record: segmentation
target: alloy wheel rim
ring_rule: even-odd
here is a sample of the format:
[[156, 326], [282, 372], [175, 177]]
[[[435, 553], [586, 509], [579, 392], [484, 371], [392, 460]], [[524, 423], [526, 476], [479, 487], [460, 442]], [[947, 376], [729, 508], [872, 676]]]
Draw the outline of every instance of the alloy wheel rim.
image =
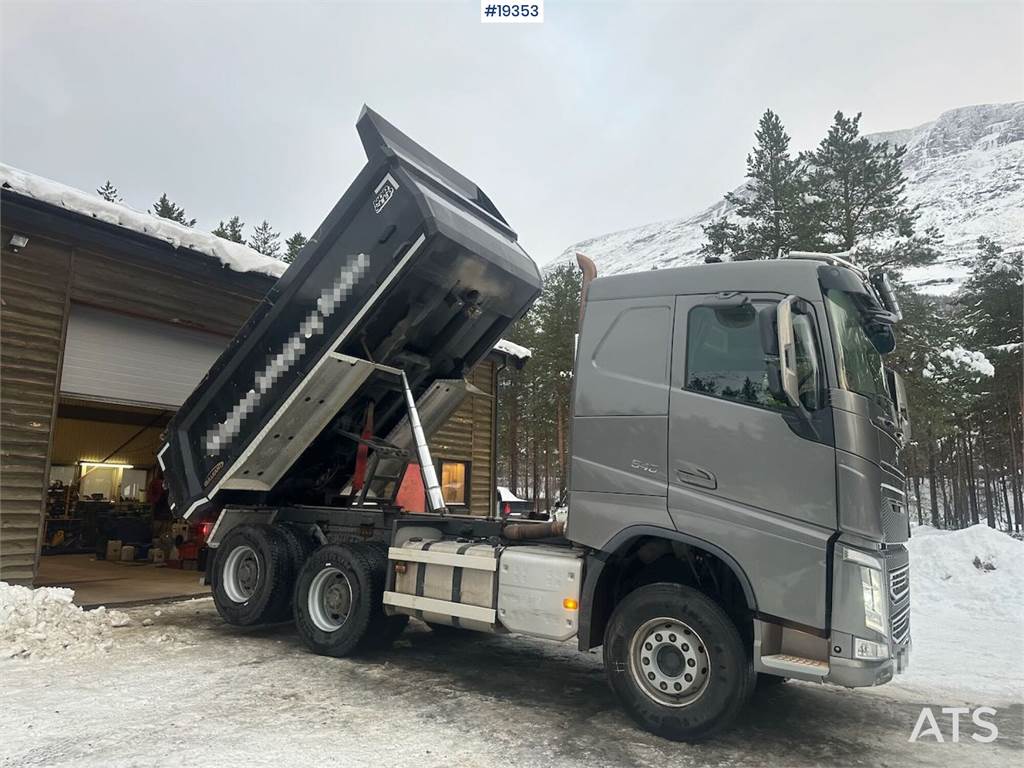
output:
[[660, 617], [646, 622], [634, 632], [629, 648], [629, 671], [638, 687], [650, 698], [659, 704], [672, 707], [685, 707], [699, 699], [706, 689], [711, 676], [711, 661], [710, 652], [700, 636], [686, 623], [676, 618]]
[[312, 580], [307, 599], [307, 609], [313, 624], [323, 632], [334, 632], [341, 628], [350, 615], [353, 601], [353, 590], [347, 575], [336, 567], [328, 566], [321, 570]]
[[252, 597], [258, 588], [261, 572], [259, 559], [254, 549], [246, 544], [234, 548], [228, 554], [223, 571], [224, 581], [224, 591], [233, 602], [244, 603]]

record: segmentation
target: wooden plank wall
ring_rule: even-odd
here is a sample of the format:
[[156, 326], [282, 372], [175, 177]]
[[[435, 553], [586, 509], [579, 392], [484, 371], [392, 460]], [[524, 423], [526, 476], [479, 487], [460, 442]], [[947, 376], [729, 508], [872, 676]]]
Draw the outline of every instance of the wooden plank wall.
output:
[[53, 424], [66, 321], [70, 270], [70, 251], [30, 239], [30, 248], [19, 254], [9, 248], [10, 232], [3, 232], [0, 256], [0, 454], [0, 581], [30, 585], [35, 575]]
[[75, 257], [71, 300], [75, 302], [172, 323], [232, 337], [244, 323], [273, 283], [270, 279], [257, 291], [219, 288], [190, 277], [124, 263], [112, 257], [89, 251], [77, 250]]
[[492, 462], [493, 439], [493, 416], [496, 405], [495, 396], [495, 363], [489, 359], [476, 367], [469, 377], [471, 382], [486, 395], [470, 395], [441, 428], [435, 433], [430, 442], [431, 453], [435, 461], [446, 460], [470, 462], [470, 496], [469, 513], [475, 515], [487, 515], [493, 510], [494, 480]]
[[140, 316], [232, 336], [243, 324], [273, 281], [260, 281], [246, 275], [245, 287], [212, 285], [197, 278], [126, 262], [114, 254], [104, 254], [30, 233], [28, 246], [19, 254], [9, 249], [11, 231], [3, 228], [0, 267], [0, 457], [0, 581], [30, 584], [36, 571], [59, 388], [61, 360], [70, 301], [126, 313], [128, 323], [131, 316]]

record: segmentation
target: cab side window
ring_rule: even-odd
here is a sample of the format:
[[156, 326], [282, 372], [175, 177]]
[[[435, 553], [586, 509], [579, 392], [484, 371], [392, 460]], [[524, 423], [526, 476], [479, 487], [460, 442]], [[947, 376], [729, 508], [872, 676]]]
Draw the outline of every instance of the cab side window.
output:
[[[764, 302], [748, 303], [731, 307], [700, 306], [690, 310], [687, 327], [687, 363], [685, 388], [694, 392], [772, 409], [785, 409], [789, 404], [775, 398], [768, 387], [767, 368], [759, 330], [758, 313], [772, 309], [773, 304]], [[809, 411], [821, 407], [822, 394], [819, 379], [819, 366], [812, 318], [798, 314], [794, 319], [797, 370], [800, 383], [800, 400]]]
[[775, 399], [768, 387], [765, 357], [761, 344], [757, 318], [758, 310], [766, 305], [748, 303], [735, 307], [699, 306], [690, 311], [687, 326], [687, 349], [686, 390], [763, 407], [782, 408], [786, 405]]

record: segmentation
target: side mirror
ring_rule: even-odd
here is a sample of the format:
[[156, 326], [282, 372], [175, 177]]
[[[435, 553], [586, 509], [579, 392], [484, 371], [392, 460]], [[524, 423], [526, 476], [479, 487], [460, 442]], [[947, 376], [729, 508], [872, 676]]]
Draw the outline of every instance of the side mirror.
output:
[[769, 390], [775, 399], [785, 402], [787, 399], [782, 387], [780, 370], [778, 337], [776, 329], [777, 315], [777, 306], [771, 305], [760, 310], [758, 314], [759, 335], [763, 352], [765, 357], [767, 384]]
[[[802, 309], [800, 299], [791, 294], [773, 307], [760, 310], [758, 320], [762, 346], [765, 356], [768, 389], [776, 399], [789, 405], [800, 419], [807, 425], [816, 440], [819, 436], [810, 412], [800, 398], [800, 378], [797, 370], [796, 339], [797, 334], [794, 323], [794, 313]], [[818, 363], [812, 362], [816, 372]]]
[[903, 378], [897, 373], [893, 372], [894, 394], [894, 399], [904, 442], [909, 441], [911, 437], [911, 424], [908, 401], [905, 384]]
[[877, 295], [884, 309], [891, 314], [894, 322], [899, 322], [903, 319], [902, 311], [897, 300], [887, 273], [881, 270], [873, 270], [870, 275], [869, 280]]
[[779, 302], [776, 313], [778, 361], [781, 389], [785, 399], [790, 405], [803, 409], [799, 396], [799, 378], [796, 368], [796, 353], [793, 323], [793, 307], [798, 298], [791, 295]]
[[910, 440], [910, 428], [909, 408], [904, 380], [898, 373], [886, 367], [884, 371], [887, 390], [892, 401], [900, 439], [904, 445]]
[[765, 354], [769, 389], [775, 398], [803, 410], [799, 395], [799, 379], [796, 371], [795, 342], [793, 326], [793, 307], [798, 298], [790, 295], [773, 307], [762, 310], [759, 314], [759, 328], [763, 350]]

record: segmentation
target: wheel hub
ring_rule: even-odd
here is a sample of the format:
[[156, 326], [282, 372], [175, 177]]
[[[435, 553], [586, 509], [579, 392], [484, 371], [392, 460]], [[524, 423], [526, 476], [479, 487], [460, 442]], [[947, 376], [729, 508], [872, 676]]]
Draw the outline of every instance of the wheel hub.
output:
[[323, 632], [332, 632], [338, 630], [347, 620], [352, 607], [353, 591], [347, 575], [337, 568], [329, 566], [319, 572], [311, 583], [307, 600], [308, 613], [314, 625]]
[[630, 671], [636, 683], [648, 696], [663, 705], [678, 707], [689, 705], [703, 694], [710, 676], [711, 661], [709, 653], [702, 640], [693, 629], [680, 620], [671, 618], [657, 618], [649, 621], [637, 629], [633, 636], [630, 653]]
[[256, 593], [260, 578], [260, 565], [258, 556], [253, 548], [245, 544], [234, 548], [228, 553], [223, 570], [223, 580], [224, 590], [230, 600], [237, 603], [243, 603], [247, 601]]

